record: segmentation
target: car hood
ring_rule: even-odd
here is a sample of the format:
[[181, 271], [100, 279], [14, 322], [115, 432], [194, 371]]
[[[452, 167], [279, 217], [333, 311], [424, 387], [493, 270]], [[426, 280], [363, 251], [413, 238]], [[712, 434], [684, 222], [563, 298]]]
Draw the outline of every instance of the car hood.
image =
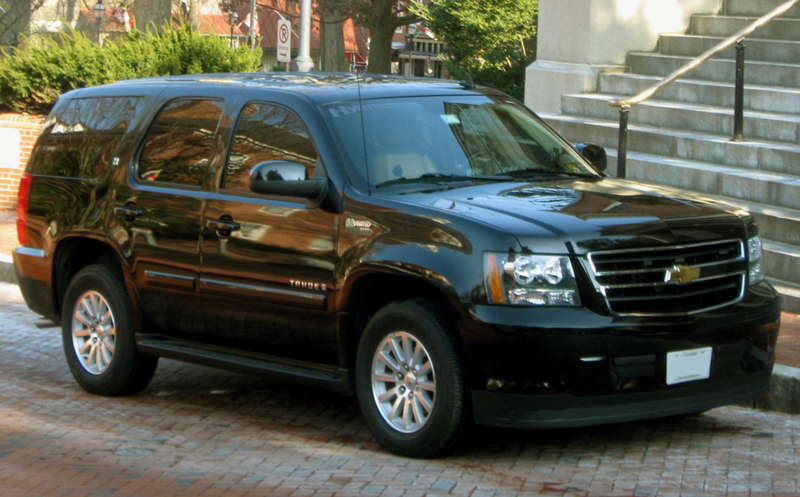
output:
[[573, 179], [567, 180], [527, 183], [487, 183], [463, 187], [398, 195], [402, 200], [474, 220], [490, 227], [503, 230], [518, 238], [520, 249], [538, 253], [564, 253], [581, 254], [598, 250], [622, 249], [671, 244], [683, 244], [746, 237], [747, 231], [745, 220], [748, 214], [728, 204], [677, 190], [612, 179], [595, 180]]

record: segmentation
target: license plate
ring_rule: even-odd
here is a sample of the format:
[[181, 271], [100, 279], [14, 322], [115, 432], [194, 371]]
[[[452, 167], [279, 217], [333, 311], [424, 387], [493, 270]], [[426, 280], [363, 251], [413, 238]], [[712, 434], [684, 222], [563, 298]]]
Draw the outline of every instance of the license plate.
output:
[[705, 379], [709, 378], [712, 354], [712, 347], [703, 348], [667, 353], [667, 370], [666, 379], [667, 385], [672, 385], [687, 382]]

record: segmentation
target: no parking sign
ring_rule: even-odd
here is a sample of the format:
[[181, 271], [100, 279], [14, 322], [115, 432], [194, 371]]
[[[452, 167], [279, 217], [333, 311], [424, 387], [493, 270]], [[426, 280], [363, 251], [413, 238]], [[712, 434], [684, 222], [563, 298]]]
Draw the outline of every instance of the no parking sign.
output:
[[279, 19], [277, 27], [277, 60], [280, 62], [290, 62], [291, 58], [291, 21]]

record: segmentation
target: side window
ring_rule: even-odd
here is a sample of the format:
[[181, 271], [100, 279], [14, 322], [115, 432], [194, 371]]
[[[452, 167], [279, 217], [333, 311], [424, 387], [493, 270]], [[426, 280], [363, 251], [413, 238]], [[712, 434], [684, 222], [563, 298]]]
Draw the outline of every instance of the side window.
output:
[[249, 175], [252, 167], [262, 162], [274, 160], [284, 160], [297, 162], [306, 166], [309, 178], [313, 177], [317, 160], [317, 151], [303, 123], [297, 115], [285, 108], [265, 103], [254, 102], [246, 105], [240, 116], [230, 153], [222, 188], [230, 190], [249, 191]]
[[213, 152], [216, 132], [223, 112], [223, 103], [219, 101], [198, 99], [179, 99], [171, 102], [164, 107], [154, 121], [147, 137], [139, 163], [138, 175], [141, 180], [165, 182], [198, 187], [202, 185]]
[[34, 174], [84, 178], [95, 178], [101, 175], [110, 163], [115, 150], [135, 115], [136, 107], [140, 100], [136, 97], [111, 97], [109, 98], [84, 98], [71, 100], [64, 109], [50, 119], [46, 126], [34, 158], [31, 162], [30, 172]]

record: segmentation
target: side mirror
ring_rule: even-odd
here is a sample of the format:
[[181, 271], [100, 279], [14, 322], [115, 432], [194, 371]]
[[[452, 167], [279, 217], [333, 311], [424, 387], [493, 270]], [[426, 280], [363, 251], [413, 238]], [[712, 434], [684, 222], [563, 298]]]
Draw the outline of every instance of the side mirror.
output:
[[582, 156], [586, 159], [599, 171], [606, 171], [608, 163], [607, 158], [607, 154], [604, 148], [598, 145], [590, 143], [581, 143], [575, 147]]
[[307, 207], [314, 208], [320, 205], [328, 190], [328, 178], [308, 178], [307, 168], [302, 164], [291, 161], [276, 160], [259, 163], [251, 169], [249, 183], [250, 190], [256, 193], [270, 195], [297, 197], [309, 200]]

